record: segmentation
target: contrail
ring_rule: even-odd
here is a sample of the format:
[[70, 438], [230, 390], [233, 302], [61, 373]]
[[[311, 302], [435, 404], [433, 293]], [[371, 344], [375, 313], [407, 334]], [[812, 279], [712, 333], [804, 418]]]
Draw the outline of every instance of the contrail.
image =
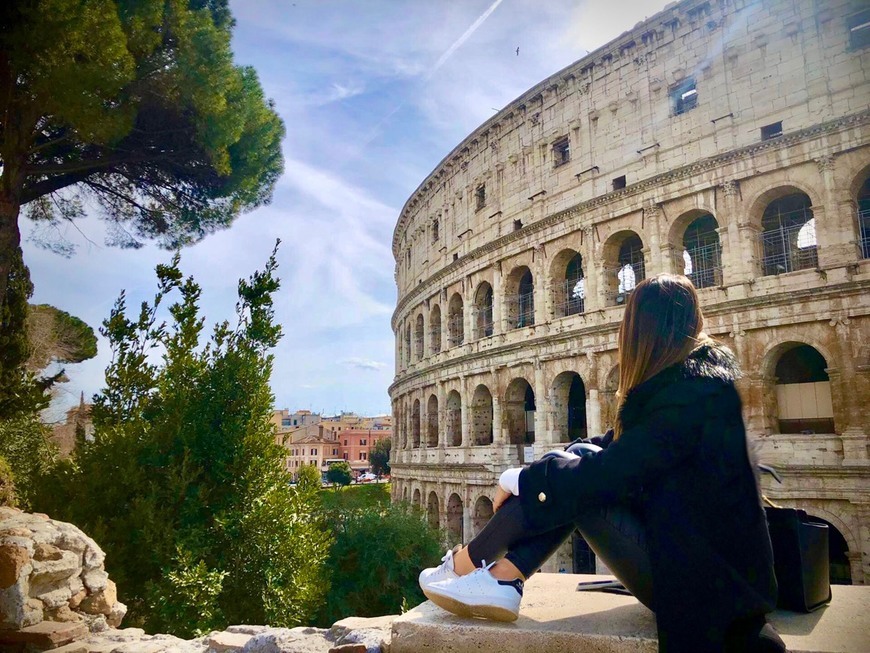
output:
[[481, 16], [477, 18], [473, 24], [443, 53], [426, 76], [427, 80], [451, 57], [456, 50], [464, 44], [504, 0], [495, 0]]

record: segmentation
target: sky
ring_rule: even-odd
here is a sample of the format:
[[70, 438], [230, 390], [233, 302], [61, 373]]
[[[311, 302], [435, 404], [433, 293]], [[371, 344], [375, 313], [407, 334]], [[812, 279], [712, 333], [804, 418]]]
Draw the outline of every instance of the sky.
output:
[[[275, 298], [275, 313], [285, 335], [274, 352], [272, 384], [276, 408], [307, 409], [330, 414], [345, 410], [370, 415], [390, 412], [387, 390], [394, 376], [394, 336], [389, 322], [396, 302], [391, 235], [403, 203], [445, 155], [481, 123], [532, 86], [664, 8], [664, 0], [360, 0], [230, 0], [236, 23], [232, 44], [237, 63], [254, 67], [285, 123], [284, 171], [270, 204], [240, 217], [233, 226], [181, 251], [181, 268], [202, 286], [202, 306], [207, 325], [233, 317], [238, 280], [263, 267], [278, 237], [281, 287]], [[32, 224], [22, 223], [24, 254], [36, 289], [31, 302], [52, 304], [83, 319], [97, 330], [123, 288], [130, 308], [152, 298], [156, 289], [155, 266], [169, 261], [173, 254], [150, 244], [136, 251], [106, 246], [106, 226], [95, 213], [48, 233], [34, 232]], [[65, 367], [69, 381], [63, 385], [48, 417], [55, 420], [84, 393], [86, 400], [103, 387], [104, 371], [112, 356], [102, 337], [96, 359]], [[40, 245], [46, 240], [75, 250], [66, 258]]]

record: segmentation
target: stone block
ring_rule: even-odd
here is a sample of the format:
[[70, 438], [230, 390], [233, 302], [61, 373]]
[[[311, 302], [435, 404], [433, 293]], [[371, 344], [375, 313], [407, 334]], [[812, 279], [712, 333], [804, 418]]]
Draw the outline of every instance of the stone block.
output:
[[31, 563], [31, 557], [26, 548], [20, 546], [9, 544], [0, 545], [0, 589], [6, 589], [16, 583]]
[[97, 614], [110, 615], [113, 607], [117, 602], [117, 593], [115, 583], [109, 579], [104, 589], [89, 596], [82, 601], [79, 607], [81, 611], [91, 614]]
[[253, 635], [239, 633], [221, 632], [207, 638], [208, 653], [224, 653], [228, 651], [236, 651], [240, 650], [252, 639]]
[[82, 575], [82, 582], [89, 592], [94, 593], [98, 592], [104, 589], [108, 580], [108, 574], [103, 569], [98, 568], [85, 571]]
[[106, 618], [107, 625], [114, 628], [119, 627], [127, 611], [127, 606], [124, 604], [119, 602], [115, 602]]
[[14, 631], [0, 631], [0, 651], [5, 646], [11, 647], [21, 645], [42, 649], [52, 649], [82, 639], [88, 635], [88, 629], [81, 623], [63, 623], [44, 621], [38, 624]]
[[34, 548], [33, 559], [39, 561], [60, 560], [63, 555], [63, 551], [60, 549], [48, 543], [35, 543]]
[[368, 653], [368, 648], [365, 644], [357, 643], [351, 643], [349, 644], [343, 644], [331, 647], [327, 653]]
[[42, 545], [36, 544], [30, 579], [31, 586], [42, 587], [56, 585], [72, 577], [77, 577], [81, 572], [80, 557], [71, 551], [63, 551], [56, 549], [59, 556], [41, 560], [36, 558], [36, 554]]

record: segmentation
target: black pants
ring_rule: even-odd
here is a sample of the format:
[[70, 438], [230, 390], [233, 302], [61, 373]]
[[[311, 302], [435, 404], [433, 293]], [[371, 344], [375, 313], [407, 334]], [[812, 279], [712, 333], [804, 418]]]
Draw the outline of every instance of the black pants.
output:
[[638, 519], [626, 506], [615, 506], [592, 508], [579, 515], [575, 520], [556, 529], [544, 531], [530, 531], [525, 528], [521, 502], [515, 497], [510, 497], [493, 516], [480, 533], [468, 545], [468, 553], [475, 566], [480, 566], [483, 561], [491, 562], [503, 557], [513, 563], [526, 579], [539, 570], [545, 561], [578, 529], [591, 549], [634, 596], [652, 610], [652, 577], [644, 527]]

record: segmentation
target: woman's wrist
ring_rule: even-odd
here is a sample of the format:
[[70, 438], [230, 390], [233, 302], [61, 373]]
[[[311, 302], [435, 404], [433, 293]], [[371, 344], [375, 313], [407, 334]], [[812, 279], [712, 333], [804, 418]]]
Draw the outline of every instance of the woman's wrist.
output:
[[517, 496], [519, 495], [519, 478], [522, 468], [511, 468], [504, 471], [499, 478], [499, 486], [505, 491]]

